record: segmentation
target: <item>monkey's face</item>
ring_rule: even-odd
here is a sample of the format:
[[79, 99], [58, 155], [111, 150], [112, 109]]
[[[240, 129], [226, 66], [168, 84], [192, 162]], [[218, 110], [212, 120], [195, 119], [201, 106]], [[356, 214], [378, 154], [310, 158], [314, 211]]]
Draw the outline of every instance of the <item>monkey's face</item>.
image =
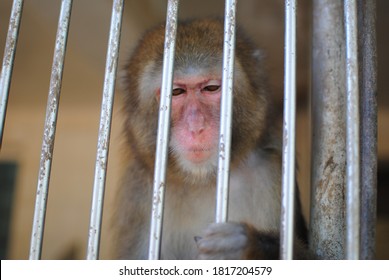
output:
[[[172, 98], [171, 124], [168, 161], [170, 174], [184, 174], [185, 179], [196, 182], [200, 179], [214, 179], [216, 173], [219, 136], [222, 69], [223, 45], [223, 22], [216, 20], [199, 20], [180, 24], [177, 30]], [[127, 115], [125, 126], [129, 144], [134, 154], [147, 163], [151, 170], [154, 162], [162, 77], [164, 38], [164, 27], [160, 26], [145, 34], [127, 64], [124, 79], [125, 93], [125, 111]], [[237, 33], [233, 94], [234, 98], [233, 113], [231, 155], [231, 166], [241, 161], [258, 142], [264, 130], [268, 104], [260, 53], [241, 33]]]
[[190, 74], [181, 74], [175, 75], [172, 93], [172, 112], [171, 135], [170, 147], [174, 157], [180, 167], [192, 173], [202, 173], [212, 171], [216, 165], [218, 138], [220, 111], [221, 87], [221, 79], [220, 75], [201, 75], [202, 72], [190, 71]]

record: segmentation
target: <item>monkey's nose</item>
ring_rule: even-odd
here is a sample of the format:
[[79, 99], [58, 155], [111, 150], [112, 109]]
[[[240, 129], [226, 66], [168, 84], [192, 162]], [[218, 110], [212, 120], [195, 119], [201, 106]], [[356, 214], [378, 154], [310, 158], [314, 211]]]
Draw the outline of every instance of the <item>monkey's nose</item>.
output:
[[204, 131], [205, 127], [204, 122], [202, 121], [195, 121], [193, 122], [189, 122], [189, 130], [193, 136], [201, 134]]
[[189, 131], [191, 132], [193, 136], [201, 134], [204, 131], [205, 127], [205, 122], [204, 117], [201, 113], [197, 112], [193, 112], [188, 116], [187, 121]]

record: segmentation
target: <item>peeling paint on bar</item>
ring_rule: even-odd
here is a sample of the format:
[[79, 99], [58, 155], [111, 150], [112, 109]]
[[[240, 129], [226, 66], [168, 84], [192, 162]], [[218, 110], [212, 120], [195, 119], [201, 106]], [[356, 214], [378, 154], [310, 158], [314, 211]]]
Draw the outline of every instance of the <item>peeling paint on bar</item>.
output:
[[11, 80], [15, 54], [18, 37], [21, 18], [23, 7], [23, 0], [14, 0], [11, 12], [10, 21], [6, 41], [3, 60], [2, 67], [0, 75], [0, 151], [1, 149], [4, 129], [7, 106], [10, 87]]
[[345, 183], [346, 170], [345, 131], [346, 127], [345, 120], [346, 101], [345, 96], [345, 44], [343, 22], [343, 0], [313, 0], [312, 79], [312, 107], [311, 112], [312, 126], [311, 191], [311, 208], [309, 234], [310, 248], [320, 259], [344, 259], [345, 213], [344, 211]]
[[216, 213], [215, 221], [218, 223], [227, 221], [228, 215], [228, 198], [230, 169], [230, 155], [231, 145], [233, 101], [233, 78], [234, 70], [235, 48], [236, 16], [236, 1], [232, 0], [226, 0], [225, 5], [224, 39], [223, 52], [222, 94], [221, 101], [219, 144], [218, 168], [216, 192]]
[[114, 92], [117, 70], [123, 11], [124, 4], [124, 0], [115, 0], [113, 4], [107, 52], [103, 95], [98, 138], [95, 172], [90, 219], [87, 254], [86, 257], [89, 260], [96, 260], [99, 256], [101, 229], [105, 188], [110, 138], [111, 127], [114, 96]]
[[63, 0], [60, 13], [57, 34], [52, 68], [45, 123], [39, 171], [33, 224], [31, 237], [30, 254], [29, 258], [35, 260], [41, 258], [42, 245], [45, 222], [47, 199], [53, 153], [59, 103], [62, 79], [64, 61], [72, 4], [72, 0]]
[[170, 121], [171, 103], [171, 97], [173, 78], [174, 61], [178, 8], [179, 0], [169, 0], [168, 2], [166, 23], [163, 68], [161, 91], [160, 109], [159, 114], [156, 154], [154, 175], [153, 194], [151, 220], [151, 226], [149, 240], [149, 246], [148, 259], [155, 260], [160, 258], [160, 253], [162, 233], [162, 228], [164, 196], [166, 177], [166, 170], [167, 162]]

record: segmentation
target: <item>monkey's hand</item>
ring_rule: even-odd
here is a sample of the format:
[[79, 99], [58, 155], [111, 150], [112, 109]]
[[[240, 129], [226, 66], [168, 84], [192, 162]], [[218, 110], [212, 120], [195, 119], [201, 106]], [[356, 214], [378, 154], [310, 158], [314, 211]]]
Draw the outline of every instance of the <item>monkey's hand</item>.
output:
[[200, 259], [277, 259], [279, 254], [279, 242], [277, 234], [267, 233], [260, 232], [252, 226], [244, 223], [234, 223], [226, 223], [210, 224], [204, 232], [203, 236], [196, 239], [199, 252], [198, 257]]

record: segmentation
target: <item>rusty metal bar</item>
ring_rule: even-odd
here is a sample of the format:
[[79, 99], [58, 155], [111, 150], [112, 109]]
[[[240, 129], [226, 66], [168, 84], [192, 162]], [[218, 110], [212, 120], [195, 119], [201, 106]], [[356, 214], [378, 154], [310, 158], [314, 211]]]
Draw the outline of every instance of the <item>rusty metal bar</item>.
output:
[[156, 154], [153, 190], [153, 197], [151, 219], [151, 226], [149, 244], [149, 253], [148, 258], [153, 261], [160, 258], [163, 213], [164, 199], [164, 195], [166, 183], [166, 170], [168, 150], [171, 104], [174, 63], [175, 45], [177, 25], [178, 6], [179, 0], [169, 0], [167, 8], [166, 29], [165, 33], [164, 54], [162, 79], [160, 107], [158, 123], [158, 128]]
[[36, 199], [31, 239], [30, 252], [29, 259], [40, 259], [41, 255], [47, 202], [48, 191], [53, 153], [59, 103], [65, 54], [72, 4], [72, 0], [62, 0], [61, 8], [56, 38], [56, 42], [53, 61], [47, 105], [43, 139], [40, 161], [40, 166], [38, 178]]
[[345, 66], [345, 43], [343, 15], [343, 0], [313, 0], [313, 27], [312, 32], [313, 36], [312, 55], [312, 99], [311, 107], [312, 135], [311, 208], [309, 234], [310, 248], [319, 258], [328, 259], [344, 259], [344, 250], [345, 210], [344, 206], [346, 169], [345, 132], [346, 127], [345, 120], [346, 103], [345, 96], [346, 89]]
[[282, 176], [281, 212], [280, 235], [280, 258], [289, 260], [293, 258], [294, 222], [295, 183], [295, 139], [296, 117], [296, 15], [297, 3], [293, 0], [285, 0], [285, 50], [284, 105], [283, 136]]
[[106, 179], [106, 172], [107, 168], [112, 117], [114, 97], [114, 92], [117, 70], [122, 20], [124, 0], [114, 0], [113, 3], [106, 61], [101, 114], [100, 121], [95, 169], [95, 173], [92, 200], [87, 253], [86, 257], [89, 261], [98, 259], [99, 255], [101, 228], [103, 209], [104, 195]]
[[218, 168], [217, 178], [216, 209], [216, 213], [215, 222], [226, 222], [228, 214], [228, 196], [230, 169], [230, 154], [232, 129], [233, 85], [234, 61], [235, 55], [236, 7], [236, 0], [226, 0], [225, 5], [224, 40], [223, 53], [222, 91], [220, 120]]
[[347, 80], [346, 87], [347, 91], [346, 120], [347, 127], [346, 132], [347, 165], [346, 206], [346, 213], [347, 217], [346, 222], [347, 227], [346, 244], [346, 255], [347, 259], [359, 259], [360, 253], [360, 167], [359, 124], [359, 98], [358, 75], [358, 56], [357, 33], [357, 5], [356, 0], [344, 0], [344, 7], [345, 30], [346, 40], [346, 68]]
[[23, 6], [23, 0], [14, 0], [11, 12], [10, 21], [9, 25], [8, 30], [1, 71], [0, 76], [0, 148], [1, 150], [2, 143], [5, 120], [7, 106], [10, 86], [15, 54], [17, 43], [22, 12]]
[[361, 118], [360, 131], [364, 131], [361, 137], [361, 223], [361, 259], [374, 259], [375, 255], [375, 247], [377, 199], [377, 56], [376, 33], [376, 0], [358, 0], [358, 14], [359, 52], [360, 56], [359, 60], [360, 100], [360, 108]]

